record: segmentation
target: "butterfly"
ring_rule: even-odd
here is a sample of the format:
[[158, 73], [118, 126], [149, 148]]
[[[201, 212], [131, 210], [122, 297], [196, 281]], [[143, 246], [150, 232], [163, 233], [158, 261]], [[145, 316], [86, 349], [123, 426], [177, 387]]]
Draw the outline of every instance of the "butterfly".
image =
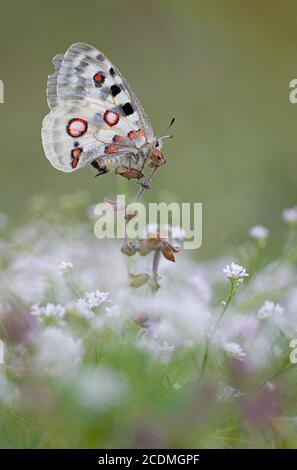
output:
[[91, 164], [97, 171], [97, 176], [104, 174], [112, 170], [129, 179], [144, 177], [143, 171], [144, 167], [157, 168], [164, 164], [166, 160], [161, 151], [162, 140], [170, 136], [156, 138], [149, 120], [142, 106], [132, 89], [119, 71], [102, 52], [85, 43], [75, 43], [69, 47], [65, 54], [59, 54], [53, 58], [54, 73], [48, 77], [47, 90], [47, 100], [50, 111], [43, 120], [42, 127], [42, 142], [46, 157], [55, 168], [64, 172], [72, 172]]

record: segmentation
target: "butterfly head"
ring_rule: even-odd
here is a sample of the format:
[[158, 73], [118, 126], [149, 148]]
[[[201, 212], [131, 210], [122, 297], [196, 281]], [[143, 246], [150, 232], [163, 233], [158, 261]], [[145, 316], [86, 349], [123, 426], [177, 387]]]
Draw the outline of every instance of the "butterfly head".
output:
[[[148, 166], [157, 168], [165, 164], [166, 163], [166, 159], [164, 155], [162, 154], [161, 149], [163, 142], [163, 140], [174, 137], [171, 135], [164, 135], [164, 136], [157, 138], [155, 142], [155, 145], [148, 159]], [[172, 126], [175, 121], [175, 118], [173, 118], [170, 123], [166, 130], [166, 131]]]
[[166, 159], [160, 149], [161, 149], [161, 142], [158, 141], [160, 140], [157, 140], [155, 146], [152, 151], [149, 157], [148, 158], [148, 166], [151, 167], [159, 167], [165, 164], [166, 163]]

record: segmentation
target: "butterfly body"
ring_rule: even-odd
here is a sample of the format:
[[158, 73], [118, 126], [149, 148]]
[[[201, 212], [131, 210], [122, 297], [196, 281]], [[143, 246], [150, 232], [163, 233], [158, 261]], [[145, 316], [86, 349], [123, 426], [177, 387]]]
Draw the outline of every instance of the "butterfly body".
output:
[[[54, 167], [65, 172], [72, 172], [91, 164], [97, 171], [98, 175], [114, 170], [119, 174], [128, 178], [143, 177], [142, 169], [146, 166], [161, 166], [165, 161], [160, 149], [161, 141], [155, 137], [149, 120], [140, 103], [131, 88], [121, 74], [105, 55], [92, 46], [82, 43], [76, 43], [71, 46], [64, 55], [60, 54], [52, 60], [56, 71], [48, 77], [47, 95], [50, 112], [44, 119], [42, 127], [42, 141], [46, 156]], [[155, 158], [158, 153], [159, 159]]]

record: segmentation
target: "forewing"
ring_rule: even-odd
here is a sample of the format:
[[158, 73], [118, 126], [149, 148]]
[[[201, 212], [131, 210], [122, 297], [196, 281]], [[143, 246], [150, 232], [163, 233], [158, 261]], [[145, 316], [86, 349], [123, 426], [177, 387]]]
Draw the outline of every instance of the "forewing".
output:
[[148, 118], [135, 94], [127, 82], [118, 70], [106, 56], [96, 48], [84, 43], [75, 43], [65, 52], [59, 73], [57, 91], [58, 96], [65, 99], [69, 98], [72, 100], [82, 100], [86, 99], [105, 102], [112, 107], [117, 107], [120, 114], [127, 118], [134, 124], [134, 128], [143, 130], [146, 135], [147, 139], [153, 138], [153, 131]]
[[102, 53], [93, 47], [83, 43], [78, 43], [71, 46], [64, 55], [58, 55], [54, 59], [55, 72], [49, 76], [47, 92], [49, 106], [52, 110], [43, 122], [42, 135], [44, 149], [47, 157], [53, 165], [60, 170], [69, 172], [80, 168], [98, 158], [110, 158], [111, 154], [120, 156], [126, 153], [135, 153], [139, 147], [153, 138], [153, 133], [150, 123], [134, 93], [120, 73]]

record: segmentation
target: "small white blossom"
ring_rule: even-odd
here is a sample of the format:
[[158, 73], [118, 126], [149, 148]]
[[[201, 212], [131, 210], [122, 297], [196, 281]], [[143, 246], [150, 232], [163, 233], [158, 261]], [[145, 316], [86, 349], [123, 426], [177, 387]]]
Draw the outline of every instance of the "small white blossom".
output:
[[89, 306], [85, 298], [81, 298], [74, 302], [73, 304], [69, 305], [69, 308], [73, 309], [81, 316], [87, 319], [90, 319], [94, 317], [94, 313]]
[[174, 385], [173, 383], [173, 389], [177, 390], [181, 389], [181, 385], [179, 383], [175, 383]]
[[71, 262], [67, 261], [62, 261], [59, 265], [58, 267], [60, 271], [61, 274], [63, 275], [67, 274], [71, 272], [73, 268], [73, 264]]
[[199, 297], [203, 302], [208, 303], [211, 297], [211, 290], [209, 285], [202, 276], [195, 274], [196, 275], [189, 277], [188, 281], [194, 288]]
[[142, 238], [147, 238], [150, 236], [154, 236], [160, 233], [160, 226], [156, 223], [153, 223], [146, 225], [146, 227], [141, 231], [140, 236]]
[[55, 327], [50, 327], [45, 329], [37, 336], [36, 341], [37, 351], [35, 359], [35, 365], [39, 368], [41, 375], [45, 372], [51, 374], [61, 373], [73, 369], [77, 364], [81, 357], [82, 351], [82, 341], [74, 338], [68, 333], [62, 331]]
[[265, 227], [264, 226], [259, 224], [260, 225], [256, 225], [250, 228], [249, 233], [250, 236], [256, 240], [260, 242], [264, 242], [267, 238], [269, 234], [269, 230]]
[[103, 303], [109, 299], [109, 293], [96, 290], [93, 292], [86, 292], [85, 296], [72, 303], [69, 304], [69, 308], [73, 309], [83, 317], [87, 319], [90, 319], [94, 317], [94, 313], [93, 309], [100, 306]]
[[164, 343], [160, 345], [159, 346], [159, 350], [165, 353], [169, 353], [173, 352], [175, 348], [173, 347], [175, 346], [171, 346], [166, 342], [168, 341], [164, 341]]
[[109, 293], [105, 292], [102, 292], [98, 290], [93, 291], [95, 292], [88, 292], [85, 294], [85, 298], [87, 305], [91, 308], [95, 308], [99, 306], [109, 298]]
[[285, 309], [278, 304], [276, 304], [273, 302], [268, 300], [264, 302], [264, 303], [258, 310], [257, 314], [258, 318], [262, 320], [265, 319], [270, 318], [272, 315], [277, 314], [282, 314], [284, 310]]
[[282, 213], [282, 218], [284, 222], [289, 224], [293, 225], [297, 224], [297, 206], [295, 206], [291, 208], [285, 208]]
[[31, 312], [30, 310], [31, 315], [39, 317], [48, 317], [57, 318], [59, 319], [64, 317], [66, 310], [62, 305], [49, 303], [44, 306], [40, 306], [36, 304], [31, 307]]
[[125, 397], [127, 390], [126, 378], [121, 376], [121, 375], [102, 367], [97, 367], [93, 369], [89, 368], [82, 370], [77, 379], [76, 378], [75, 391], [77, 398], [81, 405], [91, 410], [105, 411], [115, 406]]
[[243, 280], [244, 278], [249, 276], [249, 275], [244, 267], [232, 262], [231, 265], [227, 265], [223, 270], [223, 271], [230, 280]]
[[218, 401], [227, 401], [231, 398], [239, 398], [244, 395], [243, 394], [240, 390], [234, 388], [234, 387], [221, 383], [220, 382], [219, 390], [217, 394], [216, 399]]
[[186, 236], [186, 232], [182, 227], [178, 226], [165, 225], [164, 228], [165, 231], [169, 233], [168, 234], [169, 238], [170, 238], [182, 241], [185, 237]]
[[246, 354], [238, 343], [232, 342], [226, 342], [228, 343], [224, 343], [223, 348], [226, 353], [231, 357], [233, 357], [241, 361], [245, 359]]

